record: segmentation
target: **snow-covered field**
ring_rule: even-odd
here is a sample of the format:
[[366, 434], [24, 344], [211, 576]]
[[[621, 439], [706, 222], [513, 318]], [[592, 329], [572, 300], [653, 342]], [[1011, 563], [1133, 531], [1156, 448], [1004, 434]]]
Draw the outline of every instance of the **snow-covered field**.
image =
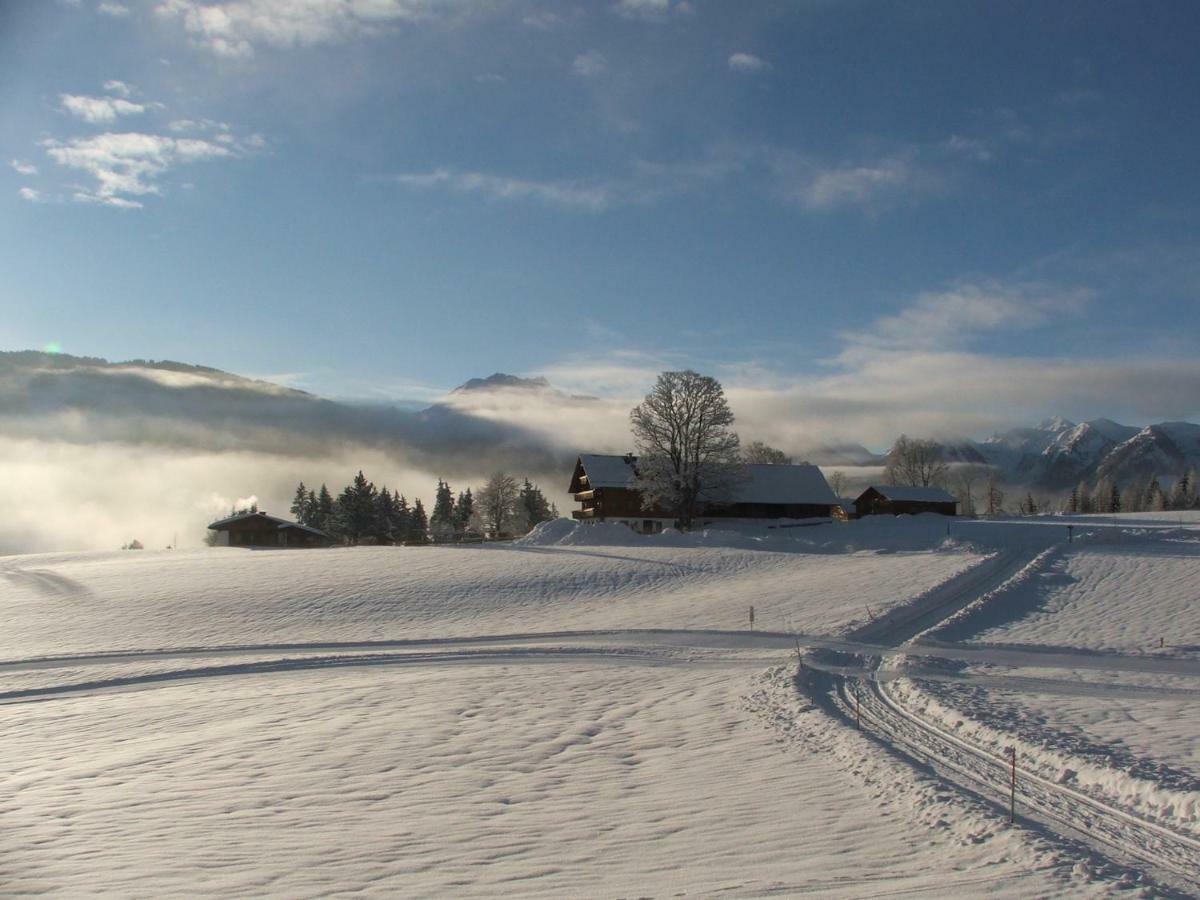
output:
[[[198, 647], [235, 644], [385, 640], [611, 628], [746, 628], [751, 604], [758, 629], [837, 633], [927, 590], [978, 561], [978, 555], [954, 546], [942, 551], [943, 533], [912, 532], [861, 550], [846, 539], [852, 529], [823, 528], [824, 539], [790, 533], [758, 539], [716, 534], [676, 541], [640, 538], [621, 525], [594, 528], [594, 542], [580, 545], [570, 532], [511, 545], [341, 548], [319, 551], [222, 549], [63, 554], [0, 558], [0, 602], [10, 615], [0, 638], [0, 659], [136, 648]], [[882, 530], [863, 528], [867, 544]]]
[[[1101, 896], [1135, 884], [1136, 876], [1045, 830], [1008, 827], [996, 808], [946, 786], [810, 704], [791, 681], [795, 657], [788, 638], [742, 634], [751, 604], [760, 630], [836, 636], [905, 606], [977, 566], [995, 550], [1062, 560], [1057, 524], [972, 523], [917, 519], [787, 530], [641, 538], [623, 530], [555, 525], [510, 546], [60, 554], [0, 558], [0, 772], [0, 893], [288, 895], [753, 896], [813, 893], [848, 897], [922, 895]], [[1070, 715], [1090, 713], [1088, 740], [1106, 746], [1119, 727], [1108, 698], [1072, 696]], [[1116, 531], [1080, 542], [1081, 551], [1109, 566], [1130, 541], [1158, 547], [1158, 537]], [[1137, 570], [1143, 606], [1169, 595], [1152, 567]], [[1194, 747], [1197, 729], [1156, 718], [1157, 735]], [[1110, 619], [1124, 608], [1106, 599], [1117, 573], [1090, 591]], [[1195, 627], [1196, 609], [1184, 606], [1170, 614]], [[937, 699], [950, 709], [959, 698], [952, 683]], [[1186, 694], [1199, 680], [1180, 675], [1173, 684]], [[1046, 735], [1057, 734], [1054, 709], [1041, 724]], [[1070, 643], [1070, 632], [1047, 632], [1046, 642]], [[1086, 675], [1130, 684], [1130, 673]], [[1042, 702], [1021, 692], [1003, 702]], [[1176, 528], [1164, 540], [1187, 543]]]

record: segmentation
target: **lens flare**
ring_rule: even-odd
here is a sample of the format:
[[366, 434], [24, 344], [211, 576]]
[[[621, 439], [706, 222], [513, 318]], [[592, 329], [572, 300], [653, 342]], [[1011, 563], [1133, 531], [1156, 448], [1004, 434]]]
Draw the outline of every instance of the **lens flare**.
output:
[[49, 342], [44, 347], [44, 352], [51, 354], [59, 354], [63, 352], [60, 344], [56, 342]]

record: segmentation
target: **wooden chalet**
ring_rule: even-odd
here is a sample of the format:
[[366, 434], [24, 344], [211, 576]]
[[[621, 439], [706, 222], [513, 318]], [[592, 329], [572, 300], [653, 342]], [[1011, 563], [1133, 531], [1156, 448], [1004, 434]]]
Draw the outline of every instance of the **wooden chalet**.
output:
[[263, 512], [245, 512], [211, 523], [208, 528], [218, 533], [217, 545], [241, 547], [325, 547], [332, 543], [331, 537], [320, 530], [291, 521], [270, 516]]
[[[794, 465], [745, 465], [742, 482], [735, 488], [732, 501], [721, 505], [710, 504], [701, 509], [695, 524], [702, 526], [721, 520], [751, 521], [789, 519], [829, 519], [837, 500], [819, 469], [814, 464]], [[676, 523], [673, 514], [666, 510], [644, 507], [638, 486], [637, 456], [584, 454], [578, 457], [569, 490], [582, 507], [571, 514], [576, 520], [620, 522], [642, 533], [656, 533]]]
[[871, 485], [854, 501], [856, 518], [871, 515], [915, 515], [923, 513], [934, 513], [947, 516], [956, 516], [958, 500], [941, 488], [881, 485]]

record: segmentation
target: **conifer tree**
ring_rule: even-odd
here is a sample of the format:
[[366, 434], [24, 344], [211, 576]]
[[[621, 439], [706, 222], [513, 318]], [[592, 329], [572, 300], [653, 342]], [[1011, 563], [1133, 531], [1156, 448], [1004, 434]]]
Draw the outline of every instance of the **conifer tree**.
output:
[[295, 521], [304, 524], [308, 513], [308, 492], [302, 480], [298, 485], [290, 509]]
[[377, 511], [377, 492], [375, 486], [367, 480], [360, 469], [351, 485], [344, 489], [339, 498], [340, 526], [346, 538], [352, 543], [356, 544], [373, 537], [376, 531]]
[[376, 524], [374, 537], [377, 544], [389, 544], [395, 542], [395, 501], [393, 495], [385, 485], [379, 492], [376, 503]]
[[1174, 510], [1184, 510], [1192, 508], [1196, 503], [1195, 484], [1195, 470], [1189, 467], [1182, 474], [1173, 487], [1170, 496], [1170, 507]]
[[1079, 512], [1086, 514], [1095, 512], [1095, 505], [1091, 491], [1086, 481], [1081, 481], [1077, 487]]
[[449, 484], [439, 479], [437, 488], [434, 508], [430, 518], [430, 529], [434, 540], [451, 540], [456, 532], [454, 495]]
[[1077, 486], [1072, 488], [1071, 492], [1068, 498], [1065, 511], [1071, 514], [1076, 514], [1080, 512], [1079, 495], [1079, 488]]
[[454, 508], [454, 520], [456, 531], [461, 535], [468, 531], [474, 510], [474, 500], [471, 489], [468, 487], [465, 491], [459, 494]]
[[1149, 511], [1163, 511], [1166, 507], [1166, 497], [1157, 476], [1152, 476], [1149, 484], [1146, 490], [1144, 500], [1144, 508]]
[[421, 500], [418, 498], [414, 500], [409, 519], [409, 542], [421, 544], [428, 542], [428, 519]]
[[393, 535], [396, 542], [404, 543], [409, 540], [409, 531], [411, 524], [412, 512], [406, 499], [403, 495], [395, 495], [394, 500], [393, 525]]
[[305, 518], [301, 520], [301, 524], [315, 528], [314, 521], [318, 513], [318, 501], [316, 493], [310, 489], [306, 500], [305, 513]]
[[541, 490], [526, 478], [521, 489], [519, 504], [523, 511], [523, 530], [530, 530], [539, 524], [557, 517], [557, 511], [546, 500]]
[[323, 531], [330, 532], [335, 526], [335, 501], [325, 484], [323, 483], [316, 497], [314, 520], [309, 524]]
[[1117, 482], [1113, 480], [1109, 497], [1109, 512], [1118, 513], [1122, 511], [1122, 496]]

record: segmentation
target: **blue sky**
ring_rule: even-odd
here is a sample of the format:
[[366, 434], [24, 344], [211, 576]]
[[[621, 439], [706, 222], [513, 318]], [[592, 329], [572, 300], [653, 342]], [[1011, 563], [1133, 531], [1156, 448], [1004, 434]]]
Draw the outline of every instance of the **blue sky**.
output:
[[865, 397], [908, 412], [915, 431], [980, 433], [1006, 422], [1057, 413], [1145, 421], [1199, 416], [1200, 173], [1196, 166], [1200, 120], [1199, 8], [1193, 3], [865, 3], [859, 2], [735, 3], [617, 0], [585, 4], [432, 0], [49, 0], [0, 6], [0, 222], [1, 348], [46, 347], [111, 358], [170, 358], [274, 378], [330, 396], [425, 401], [471, 376], [498, 371], [545, 375], [569, 389], [634, 397], [661, 368], [687, 366], [718, 375], [757, 414], [795, 415], [840, 437], [872, 440]]

